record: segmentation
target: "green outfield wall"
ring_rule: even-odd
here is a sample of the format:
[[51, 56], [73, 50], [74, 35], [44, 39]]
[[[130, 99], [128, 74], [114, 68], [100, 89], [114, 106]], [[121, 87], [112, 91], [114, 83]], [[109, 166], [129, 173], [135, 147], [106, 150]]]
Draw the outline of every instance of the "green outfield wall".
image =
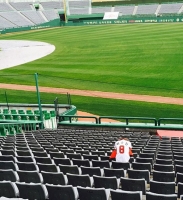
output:
[[183, 22], [183, 15], [162, 16], [157, 17], [155, 16], [122, 16], [115, 20], [103, 20], [103, 14], [96, 14], [94, 15], [76, 15], [68, 16], [68, 22], [64, 22], [59, 20], [61, 19], [56, 19], [36, 26], [20, 27], [6, 29], [0, 30], [0, 34], [4, 34], [8, 33], [24, 31], [35, 30], [48, 28], [66, 26], [74, 26], [93, 25], [97, 25], [116, 24], [124, 24], [143, 23], [178, 23]]
[[4, 34], [8, 33], [17, 32], [24, 31], [35, 30], [47, 28], [58, 27], [62, 26], [64, 24], [61, 24], [60, 19], [56, 19], [39, 25], [34, 26], [20, 27], [11, 28], [0, 30], [0, 34]]
[[99, 20], [92, 19], [84, 20], [80, 19], [77, 21], [75, 20], [71, 21], [67, 21], [69, 22], [64, 24], [67, 26], [71, 26], [86, 25], [91, 25], [114, 24], [124, 24], [141, 23], [168, 23], [179, 22], [183, 22], [183, 15], [179, 15], [175, 16], [167, 16], [157, 17], [153, 16], [145, 17], [136, 17], [138, 16], [131, 17], [133, 16], [126, 18], [128, 17], [121, 18], [123, 17], [116, 19], [118, 20], [103, 20], [99, 19]]

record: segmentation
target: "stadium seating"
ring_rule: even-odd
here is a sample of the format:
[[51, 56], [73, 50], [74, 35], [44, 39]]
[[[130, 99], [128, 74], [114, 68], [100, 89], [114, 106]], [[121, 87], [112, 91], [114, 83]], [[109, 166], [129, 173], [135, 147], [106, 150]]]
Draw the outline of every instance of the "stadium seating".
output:
[[115, 7], [114, 11], [117, 12], [119, 12], [123, 15], [133, 15], [133, 14], [135, 7], [134, 5], [130, 6], [132, 5], [128, 6], [115, 6]]
[[63, 10], [63, 2], [61, 1], [42, 1], [44, 2], [40, 2], [40, 3], [45, 10], [56, 9], [62, 10], [61, 9]]
[[49, 21], [59, 18], [59, 17], [58, 13], [54, 10], [45, 10], [43, 11], [42, 11], [45, 16], [47, 19]]
[[[1, 147], [0, 152], [0, 191], [5, 197], [31, 199], [28, 197], [35, 188], [35, 195], [39, 195], [32, 197], [39, 199], [47, 197], [49, 194], [49, 199], [54, 199], [56, 195], [68, 199], [83, 199], [86, 195], [91, 194], [95, 196], [102, 195], [101, 198], [108, 199], [110, 193], [112, 199], [117, 200], [121, 198], [129, 200], [135, 198], [141, 200], [143, 195], [147, 200], [157, 200], [161, 199], [170, 200], [175, 200], [179, 196], [183, 195], [182, 191], [183, 177], [181, 162], [176, 163], [178, 157], [174, 156], [168, 158], [169, 163], [157, 163], [157, 161], [167, 159], [159, 159], [158, 154], [163, 152], [163, 146], [166, 146], [164, 155], [173, 155], [172, 145], [171, 141], [165, 142], [163, 138], [156, 141], [157, 148], [153, 154], [151, 149], [149, 155], [144, 154], [144, 149], [148, 149], [154, 142], [153, 136], [147, 137], [144, 144], [145, 136], [143, 132], [138, 134], [131, 132], [111, 132], [109, 131], [105, 132], [93, 130], [80, 130], [76, 131], [69, 129], [59, 129], [57, 130], [38, 130], [19, 135], [9, 135], [0, 138]], [[128, 136], [134, 146], [143, 146], [132, 163], [118, 163], [114, 161], [106, 160], [102, 161], [102, 156], [107, 156], [108, 148], [105, 152], [106, 144], [112, 149], [114, 145], [114, 141], [122, 135]], [[81, 139], [87, 139], [87, 146], [88, 150], [83, 150], [86, 146], [80, 143]], [[80, 152], [87, 151], [87, 156], [92, 156], [90, 160], [83, 158], [86, 156]], [[147, 159], [148, 163], [140, 163], [138, 158]], [[73, 150], [72, 153], [60, 151], [59, 146], [64, 150]], [[5, 188], [10, 189], [10, 194], [5, 193]], [[24, 194], [26, 189], [29, 188], [30, 193]], [[182, 145], [182, 140], [179, 140]]]
[[22, 14], [32, 22], [35, 24], [40, 24], [46, 22], [46, 21], [41, 15], [39, 12], [40, 11], [21, 11], [21, 15]]
[[28, 10], [32, 10], [31, 5], [34, 3], [32, 2], [10, 2], [10, 5], [16, 9], [18, 11]]
[[136, 15], [148, 15], [155, 14], [158, 7], [158, 4], [148, 4], [150, 5], [146, 4], [148, 5], [138, 5], [137, 12], [136, 10]]
[[[0, 2], [0, 29], [3, 29], [19, 27], [24, 27], [38, 25], [55, 19], [59, 19], [59, 11], [64, 12], [64, 5], [63, 1], [56, 0], [52, 1], [35, 1], [39, 5], [39, 9], [37, 11], [32, 0], [27, 2], [17, 1], [11, 1], [9, 0], [5, 2]], [[91, 1], [87, 0], [69, 0], [66, 5], [67, 7], [67, 16], [72, 15], [86, 15], [90, 16], [92, 14], [103, 14], [106, 12], [119, 12], [119, 16], [148, 15], [154, 15], [159, 16], [163, 15], [180, 14], [182, 10], [183, 3], [164, 3], [160, 4], [154, 3], [156, 4], [136, 5], [115, 5], [115, 7], [109, 6], [92, 6]], [[6, 113], [11, 115], [6, 115], [6, 117], [13, 117], [16, 121], [17, 117], [16, 113], [17, 115], [16, 109], [14, 113]], [[3, 117], [2, 114], [0, 117]]]
[[159, 14], [165, 14], [178, 13], [183, 4], [183, 3], [172, 3], [170, 4], [161, 4], [161, 7], [159, 11]]
[[[19, 14], [21, 13], [15, 12], [4, 12], [0, 13], [1, 16], [12, 23], [13, 23], [14, 27], [21, 27], [34, 25], [34, 24], [30, 22], [30, 21], [25, 18], [24, 18]], [[15, 116], [18, 114], [15, 114], [11, 113]]]
[[104, 14], [106, 12], [111, 12], [112, 7], [92, 7], [92, 14], [97, 14], [101, 13], [99, 14], [103, 13]]
[[14, 11], [13, 10], [8, 4], [3, 2], [4, 3], [0, 3], [0, 12], [10, 11]]

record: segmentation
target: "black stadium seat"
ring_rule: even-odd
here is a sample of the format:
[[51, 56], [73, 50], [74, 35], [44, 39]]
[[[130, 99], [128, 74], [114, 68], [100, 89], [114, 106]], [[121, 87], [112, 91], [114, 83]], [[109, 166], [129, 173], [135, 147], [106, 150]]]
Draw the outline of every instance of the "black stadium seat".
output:
[[176, 183], [180, 182], [183, 183], [183, 173], [181, 173], [177, 172], [176, 177]]
[[147, 192], [146, 195], [146, 200], [177, 200], [177, 195], [175, 194], [163, 194], [165, 195], [161, 194], [158, 194], [150, 192]]
[[65, 165], [71, 165], [71, 160], [68, 158], [57, 158], [53, 157], [53, 159], [56, 165], [60, 165], [58, 164]]
[[25, 171], [19, 170], [17, 171], [19, 178], [19, 182], [32, 183], [43, 183], [43, 179], [42, 174], [41, 174], [36, 171]]
[[15, 171], [11, 169], [0, 169], [0, 181], [9, 181], [14, 182], [19, 181], [19, 177], [16, 171]]
[[121, 199], [126, 200], [142, 200], [142, 192], [138, 191], [126, 191], [118, 189], [119, 190], [111, 190], [113, 189], [110, 190], [111, 198], [113, 200], [123, 200]]
[[44, 171], [49, 172], [59, 172], [59, 170], [58, 166], [57, 166], [54, 164], [47, 164], [37, 163], [37, 165], [39, 169], [40, 172]]
[[168, 165], [158, 164], [154, 164], [154, 170], [157, 171], [168, 172], [172, 172], [174, 168], [174, 166], [172, 165]]
[[132, 168], [136, 170], [148, 170], [151, 174], [152, 166], [150, 163], [141, 163], [133, 162], [132, 164]]
[[0, 182], [0, 197], [15, 198], [19, 196], [19, 191], [16, 186], [15, 183], [14, 183], [10, 181], [4, 181]]
[[158, 159], [157, 157], [156, 162], [156, 164], [171, 165], [172, 165], [172, 159]]
[[119, 188], [119, 184], [118, 181], [116, 177], [106, 177], [93, 175], [94, 183], [95, 188], [101, 188], [110, 189], [114, 189], [114, 190]]
[[16, 164], [12, 161], [1, 161], [0, 164], [0, 169], [11, 169], [15, 171], [18, 169]]
[[67, 179], [66, 179], [64, 174], [61, 172], [46, 172], [42, 171], [41, 173], [42, 175], [44, 184], [49, 183], [47, 184], [60, 185], [66, 185], [67, 183]]
[[129, 169], [130, 167], [130, 163], [129, 162], [125, 163], [118, 162], [114, 161], [112, 161], [112, 166], [114, 169], [118, 169], [123, 168], [125, 170]]
[[150, 181], [150, 192], [156, 193], [159, 194], [174, 194], [175, 192], [175, 182], [164, 182]]
[[92, 160], [92, 166], [94, 167], [98, 167], [102, 168], [107, 167], [105, 168], [110, 168], [110, 164], [109, 161], [105, 160], [106, 161]]
[[66, 176], [66, 173], [75, 174], [80, 174], [80, 173], [79, 169], [77, 165], [63, 165], [59, 164], [60, 171], [64, 173]]
[[183, 196], [183, 183], [178, 182], [180, 183], [176, 184], [178, 185], [178, 197], [179, 199], [182, 194]]
[[39, 183], [19, 183], [17, 182], [16, 184], [18, 188], [19, 192], [19, 197], [22, 198], [32, 200], [44, 200], [48, 198], [47, 190], [45, 186], [43, 184]]
[[16, 156], [17, 161], [20, 162], [30, 162], [28, 163], [32, 162], [35, 162], [35, 159], [31, 156]]
[[140, 179], [144, 178], [147, 182], [148, 184], [150, 180], [150, 174], [149, 170], [142, 170], [128, 169], [127, 174], [128, 172], [128, 178], [136, 179]]
[[90, 161], [87, 159], [72, 159], [73, 165], [77, 165], [78, 167], [83, 166], [90, 167]]
[[48, 157], [40, 157], [34, 156], [34, 158], [36, 161], [36, 163], [49, 164], [53, 164], [52, 159]]
[[39, 169], [37, 165], [35, 163], [31, 162], [17, 162], [17, 163], [19, 170], [30, 171], [38, 171]]
[[153, 174], [153, 179], [154, 181], [163, 182], [174, 182], [175, 180], [175, 172], [174, 171], [170, 172], [165, 172], [155, 171], [154, 169]]
[[124, 169], [117, 169], [107, 168], [103, 168], [105, 177], [112, 177], [116, 176], [117, 178], [124, 177], [125, 177], [125, 173]]
[[[78, 198], [78, 194], [77, 189], [70, 185], [62, 186], [64, 185], [54, 185], [46, 184], [47, 192], [48, 190], [49, 200], [55, 200], [59, 199], [64, 200], [77, 200]], [[86, 199], [86, 196], [85, 197]]]
[[141, 191], [144, 196], [146, 193], [146, 186], [145, 179], [135, 179], [125, 178], [121, 177], [120, 179], [122, 190], [129, 191]]
[[11, 155], [1, 155], [0, 158], [0, 162], [3, 161], [11, 161], [15, 162], [15, 157]]
[[88, 167], [82, 166], [80, 167], [81, 169], [81, 174], [88, 174], [90, 176], [97, 175], [98, 176], [102, 176], [102, 173], [100, 167]]
[[[106, 190], [103, 188], [87, 188], [78, 186], [77, 188], [79, 195], [79, 199], [82, 200], [97, 200], [95, 199], [100, 200], [108, 200], [109, 198], [110, 193]], [[64, 199], [67, 200], [69, 199]]]
[[92, 178], [88, 175], [81, 175], [71, 174], [67, 173], [68, 185], [71, 185], [75, 187], [79, 186], [86, 187], [91, 187], [93, 186], [93, 182]]

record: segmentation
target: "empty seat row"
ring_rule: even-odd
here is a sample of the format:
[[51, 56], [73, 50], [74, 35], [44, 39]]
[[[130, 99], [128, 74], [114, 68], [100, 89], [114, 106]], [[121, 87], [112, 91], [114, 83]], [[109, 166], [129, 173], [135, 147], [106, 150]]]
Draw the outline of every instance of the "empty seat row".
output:
[[[142, 200], [142, 196], [143, 192], [141, 191], [133, 191], [141, 187], [144, 183], [139, 185], [139, 187], [136, 186], [129, 188], [133, 190], [128, 191], [128, 186], [129, 186], [127, 182], [121, 182], [126, 184], [125, 189], [127, 190], [119, 189], [113, 190], [115, 189], [109, 189], [101, 188], [82, 187], [80, 186], [74, 187], [70, 185], [63, 185], [42, 184], [38, 183], [37, 184], [29, 183], [31, 184], [25, 183], [17, 183], [6, 181], [0, 183], [0, 196], [11, 198], [16, 198], [18, 197], [31, 200], [44, 200], [49, 198], [49, 200], [61, 199], [64, 200], [78, 200], [76, 199], [83, 200], [96, 200], [109, 200], [109, 195], [112, 200], [129, 200], [133, 199], [138, 200]], [[169, 195], [169, 192], [173, 192], [173, 185], [169, 184], [165, 185], [165, 187], [159, 183], [158, 183], [152, 182], [150, 190], [146, 195], [146, 200], [163, 200], [161, 199], [170, 200], [177, 200], [177, 195], [173, 193]], [[178, 188], [178, 197], [182, 199], [182, 195], [179, 191], [183, 190], [183, 185], [179, 183]], [[165, 194], [159, 193], [154, 193], [153, 191], [157, 192], [158, 191], [165, 191]]]

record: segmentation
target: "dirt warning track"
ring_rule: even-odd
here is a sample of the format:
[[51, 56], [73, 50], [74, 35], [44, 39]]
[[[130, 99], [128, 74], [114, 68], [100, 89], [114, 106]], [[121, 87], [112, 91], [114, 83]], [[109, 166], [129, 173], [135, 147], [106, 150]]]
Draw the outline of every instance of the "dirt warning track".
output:
[[[59, 94], [63, 94], [70, 93], [71, 95], [84, 96], [94, 97], [112, 99], [128, 100], [137, 101], [148, 102], [159, 103], [170, 104], [179, 105], [183, 105], [183, 98], [164, 97], [160, 96], [139, 95], [135, 94], [127, 94], [121, 93], [105, 92], [97, 91], [83, 90], [67, 89], [63, 88], [59, 88], [43, 87], [40, 86], [39, 89], [40, 92], [51, 93]], [[12, 84], [8, 84], [0, 83], [0, 88], [3, 89], [19, 90], [26, 91], [36, 91], [36, 87], [34, 86], [20, 85]]]

